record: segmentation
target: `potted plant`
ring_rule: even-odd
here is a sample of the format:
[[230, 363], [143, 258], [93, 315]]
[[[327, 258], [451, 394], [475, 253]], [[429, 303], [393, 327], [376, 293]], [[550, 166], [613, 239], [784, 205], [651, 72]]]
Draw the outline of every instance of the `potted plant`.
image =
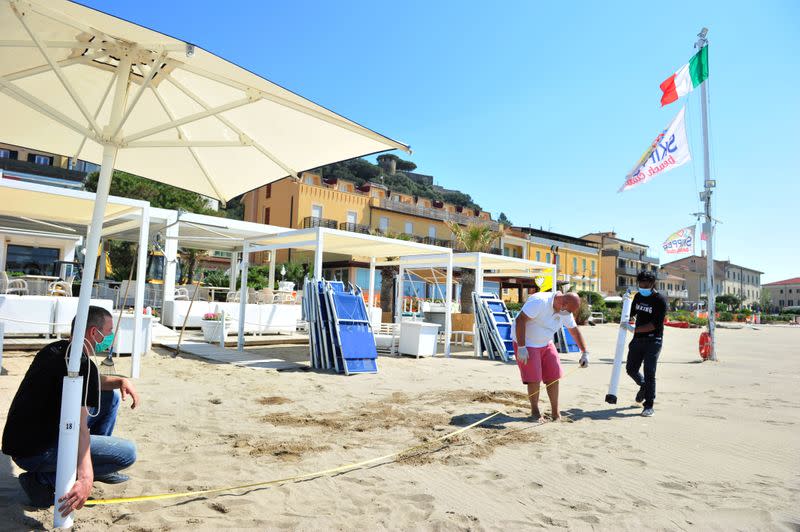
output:
[[215, 313], [207, 313], [203, 315], [201, 327], [205, 341], [211, 343], [218, 342], [223, 334], [226, 336], [230, 333], [231, 322], [230, 318], [226, 316], [223, 324], [223, 313], [213, 312]]

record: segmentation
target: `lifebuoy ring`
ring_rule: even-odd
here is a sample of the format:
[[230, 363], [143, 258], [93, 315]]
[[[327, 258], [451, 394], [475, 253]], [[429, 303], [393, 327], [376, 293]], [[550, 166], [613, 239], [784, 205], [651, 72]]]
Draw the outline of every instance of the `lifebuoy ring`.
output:
[[702, 332], [699, 339], [699, 352], [701, 359], [706, 360], [711, 356], [711, 338], [709, 332]]

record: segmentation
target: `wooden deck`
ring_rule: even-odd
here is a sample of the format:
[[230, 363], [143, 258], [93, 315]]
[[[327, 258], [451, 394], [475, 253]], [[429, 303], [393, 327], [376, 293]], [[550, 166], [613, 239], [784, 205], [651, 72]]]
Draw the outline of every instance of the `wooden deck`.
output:
[[[297, 363], [277, 358], [266, 358], [261, 354], [246, 351], [240, 352], [235, 349], [222, 348], [218, 345], [214, 345], [203, 342], [189, 341], [183, 341], [180, 347], [180, 352], [214, 362], [231, 364], [239, 366], [276, 371], [297, 370], [308, 369], [308, 364]], [[177, 350], [177, 342], [161, 344], [163, 347], [173, 350]]]

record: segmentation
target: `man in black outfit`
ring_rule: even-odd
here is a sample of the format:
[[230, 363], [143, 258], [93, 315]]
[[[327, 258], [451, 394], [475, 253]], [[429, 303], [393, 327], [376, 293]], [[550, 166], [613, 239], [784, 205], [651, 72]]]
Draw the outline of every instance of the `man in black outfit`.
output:
[[[658, 359], [662, 346], [664, 324], [667, 308], [667, 302], [664, 296], [654, 289], [656, 278], [654, 273], [644, 269], [637, 276], [638, 292], [634, 297], [631, 308], [631, 323], [625, 328], [634, 334], [629, 346], [626, 368], [628, 374], [640, 388], [635, 400], [638, 404], [644, 402], [642, 416], [649, 417], [654, 415], [653, 409], [656, 392], [656, 368]], [[639, 372], [643, 363], [644, 375]]]
[[[79, 442], [77, 477], [72, 489], [59, 500], [59, 512], [66, 516], [74, 510], [81, 508], [91, 493], [93, 482], [118, 483], [128, 479], [118, 471], [133, 464], [137, 457], [134, 442], [111, 436], [118, 401], [113, 394], [120, 393], [123, 399], [130, 395], [133, 401], [132, 408], [138, 404], [138, 395], [132, 383], [123, 377], [100, 375], [97, 366], [90, 360], [89, 355], [108, 349], [113, 341], [113, 323], [111, 314], [102, 307], [89, 306], [85, 336], [81, 337], [72, 336], [72, 341], [84, 344], [79, 374], [84, 377]], [[19, 482], [34, 507], [47, 507], [53, 504], [58, 450], [58, 442], [63, 378], [67, 373], [66, 359], [70, 342], [59, 341], [46, 346], [34, 358], [11, 404], [2, 438], [2, 452], [10, 457], [25, 472], [20, 475]], [[110, 400], [100, 399], [102, 389], [108, 392]]]

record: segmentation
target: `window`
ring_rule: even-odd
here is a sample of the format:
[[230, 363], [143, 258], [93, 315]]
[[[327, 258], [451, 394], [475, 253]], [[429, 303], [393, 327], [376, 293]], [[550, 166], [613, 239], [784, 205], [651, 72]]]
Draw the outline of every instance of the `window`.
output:
[[6, 270], [11, 271], [34, 275], [48, 275], [52, 274], [54, 262], [59, 260], [60, 254], [59, 249], [53, 248], [44, 248], [9, 244], [7, 247]]
[[789, 300], [787, 301], [788, 305], [786, 306], [793, 306], [794, 302], [793, 300]]
[[389, 220], [388, 217], [382, 216], [381, 216], [379, 220], [379, 229], [383, 234], [388, 233]]
[[573, 269], [573, 273], [577, 273], [577, 258], [573, 257], [572, 263]]
[[393, 202], [399, 202], [400, 200], [400, 196], [396, 195], [392, 195], [391, 198]]
[[270, 208], [265, 208], [264, 211], [264, 218], [263, 223], [266, 224], [270, 224]]
[[582, 271], [585, 272], [587, 268], [587, 263], [586, 259], [582, 259]]
[[271, 183], [269, 184], [267, 184], [265, 188], [265, 198], [269, 199], [270, 197], [271, 199]]
[[312, 205], [311, 212], [312, 219], [313, 218], [321, 219], [322, 217], [322, 209], [323, 209], [321, 205]]
[[626, 284], [625, 278], [623, 277], [618, 277], [618, 285], [621, 286], [625, 286]]
[[33, 154], [28, 154], [28, 161], [36, 164], [49, 166], [52, 165], [52, 157], [47, 156], [43, 155]]
[[618, 267], [620, 268], [624, 268], [625, 266], [625, 260], [623, 259], [618, 259]]
[[0, 149], [0, 158], [4, 158], [16, 160], [18, 156], [18, 152], [16, 151], [4, 149]]
[[783, 289], [779, 289], [779, 293], [782, 294], [784, 293]]
[[352, 224], [353, 225], [357, 224], [357, 212], [353, 211], [348, 211], [346, 216], [346, 220], [348, 224]]
[[594, 260], [592, 260], [591, 263], [591, 270], [593, 278], [595, 276], [596, 268], [596, 264]]
[[429, 238], [436, 238], [436, 227], [432, 225], [430, 227], [429, 225], [428, 234]]
[[535, 257], [536, 255], [536, 260], [537, 262], [541, 262], [541, 253], [540, 251], [536, 251]]
[[407, 234], [412, 235], [413, 233], [413, 223], [411, 222], [405, 222], [404, 227], [404, 232]]
[[545, 262], [547, 263], [551, 263], [551, 255], [550, 253], [546, 253], [546, 257]]
[[792, 294], [790, 293], [792, 293], [792, 289], [790, 288], [788, 289], [788, 293]]
[[314, 180], [312, 176], [308, 175], [303, 178], [303, 182], [308, 185], [314, 185]]
[[784, 306], [784, 300], [779, 300], [779, 306], [782, 307]]

